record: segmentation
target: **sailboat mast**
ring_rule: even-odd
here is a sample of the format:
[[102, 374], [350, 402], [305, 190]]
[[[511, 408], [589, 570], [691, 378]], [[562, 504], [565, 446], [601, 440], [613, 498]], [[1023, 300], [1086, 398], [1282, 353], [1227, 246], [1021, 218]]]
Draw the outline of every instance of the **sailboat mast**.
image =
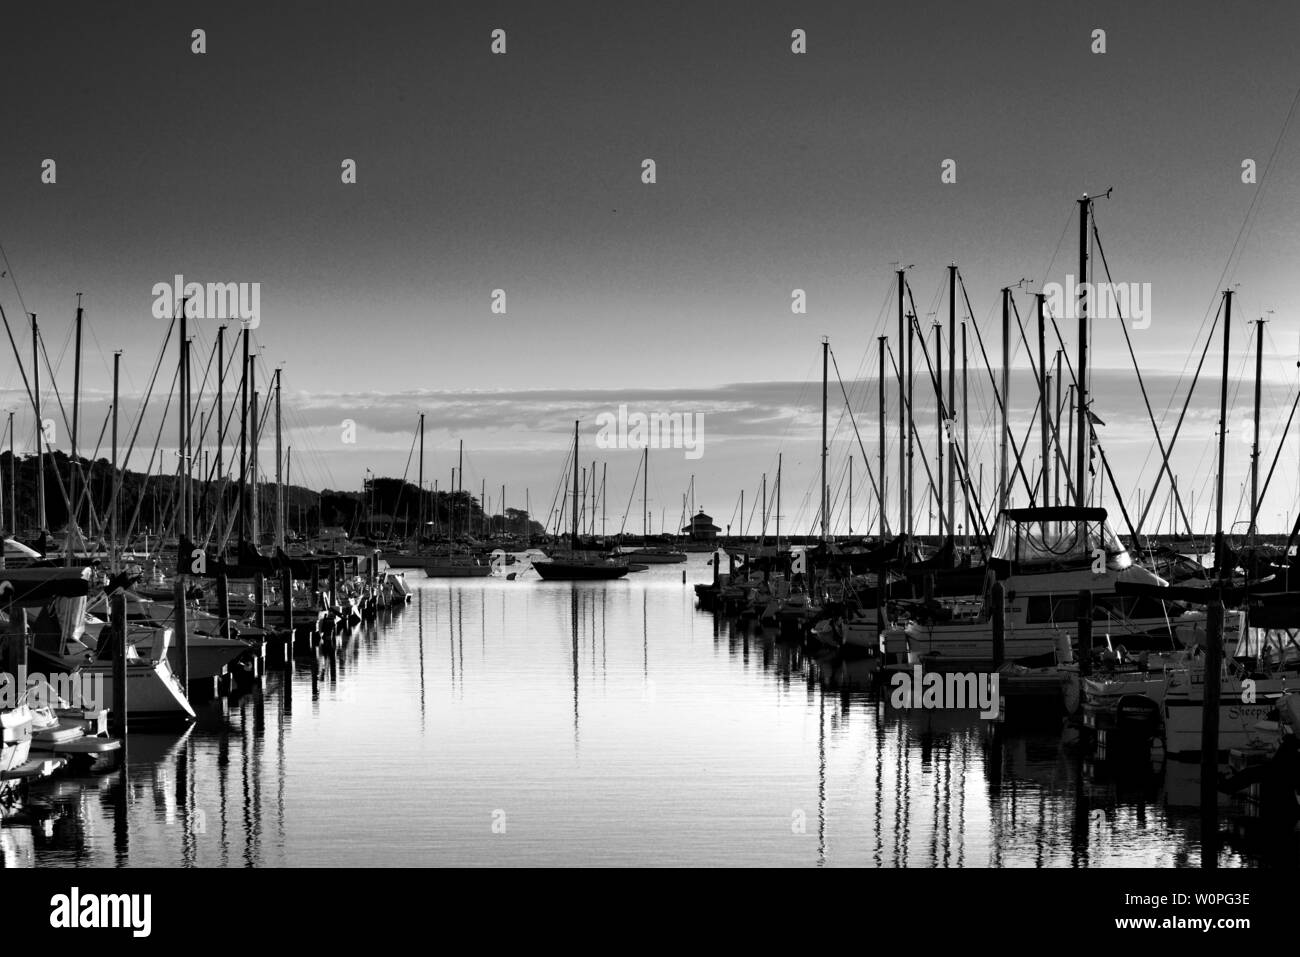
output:
[[579, 519], [578, 502], [578, 476], [579, 466], [578, 461], [579, 421], [575, 419], [574, 436], [573, 473], [572, 546], [575, 553], [578, 549], [578, 523]]
[[956, 306], [955, 301], [957, 268], [954, 261], [949, 268], [949, 292], [948, 353], [949, 362], [946, 411], [949, 420], [946, 436], [945, 450], [948, 460], [947, 485], [947, 535], [952, 536], [955, 532], [955, 495], [956, 465], [954, 452], [955, 436], [956, 374]]
[[[77, 292], [77, 305], [75, 319], [74, 346], [74, 382], [71, 433], [70, 444], [71, 452], [69, 484], [71, 509], [70, 522], [70, 531], [79, 528], [79, 505], [77, 485], [78, 461], [79, 417], [83, 319], [82, 294]], [[69, 547], [69, 562], [71, 549]]]
[[[1089, 420], [1087, 387], [1088, 367], [1088, 295], [1082, 293], [1079, 299], [1078, 322], [1078, 360], [1076, 373], [1077, 385], [1077, 412], [1078, 416], [1076, 442], [1076, 504], [1081, 507], [1087, 505], [1087, 490], [1086, 486], [1090, 424]], [[1085, 194], [1079, 201], [1080, 215], [1079, 250], [1079, 285], [1081, 290], [1088, 289], [1088, 242], [1089, 238], [1090, 198]]]
[[216, 487], [221, 490], [216, 501], [215, 515], [217, 527], [221, 528], [224, 509], [225, 492], [222, 483], [224, 476], [224, 450], [225, 428], [224, 401], [224, 334], [227, 327], [223, 324], [217, 328], [217, 394], [216, 398], [217, 424], [216, 472], [215, 473]]
[[45, 501], [45, 470], [44, 433], [40, 399], [39, 344], [39, 331], [36, 313], [31, 313], [31, 319], [33, 354], [33, 367], [34, 381], [33, 390], [36, 425], [36, 442], [38, 453], [37, 504], [37, 522], [43, 539], [47, 524]]
[[[289, 513], [286, 517], [286, 522], [291, 519], [292, 514], [291, 510], [291, 506], [287, 504], [287, 497], [292, 488], [292, 446], [286, 447], [285, 476], [284, 482], [286, 490], [286, 509]], [[298, 524], [301, 528], [301, 506], [300, 504]]]
[[933, 493], [939, 497], [939, 530], [941, 537], [945, 534], [945, 513], [942, 496], [944, 487], [945, 457], [945, 414], [943, 388], [942, 324], [936, 319], [934, 325], [935, 341], [936, 373], [934, 377], [937, 451], [936, 470], [936, 479]]
[[782, 467], [782, 453], [778, 453], [778, 464], [776, 484], [776, 539], [778, 552], [780, 548], [781, 539], [780, 532], [781, 508], [781, 489]]
[[1058, 348], [1055, 353], [1055, 364], [1054, 379], [1055, 393], [1053, 405], [1053, 444], [1057, 454], [1052, 456], [1053, 492], [1053, 502], [1058, 506], [1062, 504], [1060, 485], [1060, 441], [1059, 432], [1062, 413], [1062, 374], [1061, 367], [1063, 350]]
[[11, 410], [9, 414], [9, 432], [11, 461], [10, 482], [11, 534], [17, 534], [18, 522], [18, 517], [16, 493], [16, 482], [17, 462], [15, 454], [15, 444], [14, 421], [15, 412]]
[[1000, 415], [999, 463], [998, 496], [999, 510], [1006, 509], [1009, 505], [1008, 411], [1010, 402], [1009, 389], [1010, 333], [1010, 308], [1011, 292], [1010, 287], [1003, 287], [1002, 292], [1002, 348], [1001, 389], [1002, 399]]
[[192, 435], [191, 344], [187, 336], [183, 336], [183, 378], [182, 407], [184, 415], [184, 443], [182, 447], [182, 455], [184, 493], [185, 525], [187, 536], [193, 538], [195, 532], [193, 498], [193, 470]]
[[113, 373], [112, 436], [112, 475], [110, 507], [110, 570], [115, 573], [119, 570], [118, 555], [118, 516], [119, 512], [118, 499], [121, 483], [118, 467], [118, 412], [121, 350], [116, 350], [114, 354]]
[[1039, 405], [1040, 409], [1041, 505], [1045, 506], [1049, 504], [1050, 478], [1048, 400], [1045, 354], [1045, 293], [1036, 293], [1036, 305], [1038, 340], [1038, 388], [1040, 395]]
[[887, 337], [882, 335], [878, 339], [879, 354], [878, 359], [878, 447], [879, 471], [878, 503], [880, 512], [879, 523], [879, 532], [882, 543], [887, 534], [887, 509], [885, 429], [886, 408], [885, 403], [885, 386]]
[[418, 476], [419, 487], [418, 524], [416, 540], [417, 546], [423, 541], [425, 526], [424, 466], [425, 413], [419, 413], [419, 453]]
[[457, 527], [455, 520], [456, 510], [460, 500], [463, 482], [463, 439], [459, 440], [458, 467], [456, 471], [456, 499], [453, 505], [452, 532], [455, 536]]
[[823, 542], [828, 540], [828, 512], [827, 487], [827, 397], [829, 338], [824, 336], [822, 340], [823, 348], [823, 372], [822, 405], [820, 502], [821, 500], [821, 538]]
[[1259, 497], [1259, 468], [1260, 446], [1259, 438], [1260, 420], [1262, 363], [1264, 319], [1260, 318], [1256, 323], [1256, 354], [1254, 392], [1252, 448], [1251, 459], [1251, 505], [1249, 530], [1251, 545], [1254, 546], [1257, 533], [1257, 521], [1260, 504]]
[[905, 288], [904, 271], [901, 267], [897, 272], [897, 311], [899, 354], [897, 358], [899, 462], [899, 533], [906, 531], [907, 515], [906, 488], [906, 463], [903, 452], [907, 425], [905, 402], [904, 359], [905, 322], [904, 307], [904, 294]]
[[247, 511], [247, 462], [248, 428], [249, 421], [248, 406], [249, 391], [248, 374], [250, 367], [249, 347], [250, 343], [250, 329], [246, 324], [242, 331], [241, 384], [240, 470], [238, 490], [239, 494], [239, 536], [241, 542], [247, 540], [249, 527]]
[[1219, 433], [1218, 440], [1218, 466], [1215, 489], [1216, 507], [1215, 557], [1216, 573], [1220, 581], [1226, 581], [1231, 570], [1223, 567], [1224, 539], [1224, 516], [1223, 505], [1224, 476], [1226, 457], [1226, 434], [1231, 318], [1232, 290], [1223, 291], [1225, 308], [1220, 401]]
[[276, 547], [283, 549], [285, 542], [285, 529], [284, 496], [282, 464], [283, 459], [282, 442], [281, 397], [281, 380], [282, 370], [278, 367], [275, 372], [275, 431], [276, 477], [276, 498], [275, 535]]
[[179, 390], [177, 406], [178, 434], [178, 471], [177, 524], [180, 537], [190, 538], [186, 495], [187, 489], [185, 483], [187, 432], [187, 356], [188, 352], [187, 321], [187, 299], [183, 299], [179, 325], [178, 386]]
[[[259, 411], [259, 394], [254, 387], [251, 392], [250, 453], [251, 485], [251, 531], [254, 548], [258, 547], [261, 538], [260, 525], [260, 511], [258, 450], [260, 442], [259, 427], [260, 416]], [[372, 533], [373, 523], [373, 506], [367, 531]], [[373, 479], [371, 486], [373, 504]]]
[[643, 535], [643, 545], [647, 543], [648, 537], [648, 443], [643, 452]]
[[964, 478], [963, 485], [964, 517], [964, 546], [969, 550], [972, 519], [972, 507], [970, 499], [969, 466], [969, 424], [967, 324], [964, 318], [961, 325], [962, 389], [962, 414], [962, 465]]
[[913, 403], [914, 397], [914, 351], [916, 318], [914, 314], [909, 313], [906, 356], [907, 412], [906, 447], [906, 490], [905, 533], [910, 537], [913, 532], [914, 439]]
[[[1074, 454], [1072, 448], [1074, 440], [1075, 404], [1075, 388], [1072, 383], [1068, 389], [1067, 440], [1066, 469], [1068, 474], [1070, 462], [1070, 457]], [[1057, 436], [1057, 442], [1059, 447], [1059, 427], [1058, 425]]]
[[766, 473], [762, 473], [762, 507], [761, 526], [759, 540], [760, 547], [765, 544], [765, 538], [767, 519], [767, 494]]

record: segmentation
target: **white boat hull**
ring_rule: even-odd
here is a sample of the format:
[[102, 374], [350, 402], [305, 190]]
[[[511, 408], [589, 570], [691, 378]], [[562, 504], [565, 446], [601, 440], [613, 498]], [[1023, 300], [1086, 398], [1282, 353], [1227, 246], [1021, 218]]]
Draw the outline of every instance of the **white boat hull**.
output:
[[[156, 662], [139, 659], [130, 659], [127, 668], [127, 694], [128, 720], [187, 722], [196, 716], [193, 708], [166, 660]], [[100, 697], [99, 706], [113, 712], [116, 708], [113, 684], [113, 663], [105, 661], [83, 662], [53, 657], [34, 648], [29, 650], [30, 668], [59, 672], [75, 672], [95, 682]]]

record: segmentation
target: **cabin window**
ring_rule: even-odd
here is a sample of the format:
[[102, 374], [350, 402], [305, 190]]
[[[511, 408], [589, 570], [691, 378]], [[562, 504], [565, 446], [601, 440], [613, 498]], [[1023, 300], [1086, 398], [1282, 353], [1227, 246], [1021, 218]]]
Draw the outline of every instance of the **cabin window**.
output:
[[1033, 624], [1074, 622], [1077, 618], [1077, 597], [1072, 595], [1037, 595], [1028, 597], [1026, 612], [1026, 624]]

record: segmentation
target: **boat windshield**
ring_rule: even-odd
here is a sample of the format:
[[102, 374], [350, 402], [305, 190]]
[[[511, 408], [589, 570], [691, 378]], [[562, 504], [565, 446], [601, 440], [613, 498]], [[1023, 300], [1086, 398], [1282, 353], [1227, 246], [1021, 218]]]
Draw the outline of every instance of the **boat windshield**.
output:
[[84, 633], [88, 600], [85, 595], [75, 597], [62, 597], [55, 600], [55, 615], [59, 623], [61, 639], [65, 642], [80, 640]]
[[1066, 509], [1043, 509], [1039, 510], [1008, 510], [999, 517], [993, 552], [995, 558], [1018, 564], [1050, 564], [1092, 561], [1098, 550], [1103, 550], [1109, 567], [1125, 567], [1132, 563], [1106, 518], [1103, 510], [1089, 509], [1074, 515]]

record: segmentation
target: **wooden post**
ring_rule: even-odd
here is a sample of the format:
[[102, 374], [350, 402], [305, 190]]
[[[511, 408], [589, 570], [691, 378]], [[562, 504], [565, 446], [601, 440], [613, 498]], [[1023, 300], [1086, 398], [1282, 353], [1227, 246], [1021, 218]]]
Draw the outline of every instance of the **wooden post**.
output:
[[220, 634], [225, 637], [230, 637], [230, 620], [229, 587], [228, 577], [224, 571], [217, 576], [217, 593], [218, 615], [221, 621], [219, 626]]
[[[9, 650], [5, 663], [9, 671], [16, 677], [25, 673], [27, 665], [27, 610], [21, 606], [9, 605], [10, 626], [7, 641]], [[19, 688], [17, 693], [21, 693], [23, 689]]]
[[[181, 669], [178, 678], [182, 689], [187, 695], [189, 691], [189, 673], [186, 592], [184, 577], [177, 575], [174, 582], [174, 618], [176, 634], [173, 639], [179, 644]], [[125, 646], [125, 612], [122, 617], [123, 629], [123, 643]]]
[[883, 652], [884, 646], [885, 634], [888, 629], [887, 604], [887, 573], [883, 568], [876, 571], [877, 584], [876, 592], [877, 608], [877, 648]]
[[265, 577], [259, 572], [254, 578], [255, 620], [256, 626], [260, 629], [265, 629], [266, 625], [265, 594]]
[[1219, 722], [1222, 661], [1222, 635], [1224, 619], [1224, 607], [1220, 597], [1207, 605], [1206, 636], [1201, 757], [1202, 868], [1217, 869], [1217, 829]]
[[290, 567], [286, 565], [282, 570], [281, 577], [281, 592], [283, 608], [284, 626], [289, 632], [291, 637], [294, 628], [292, 599], [293, 587], [293, 575]]
[[[129, 711], [127, 669], [127, 629], [126, 596], [123, 590], [112, 601], [111, 618], [114, 619], [111, 631], [115, 641], [113, 665], [113, 705], [111, 719], [115, 735], [124, 740], [128, 732], [128, 717]], [[24, 629], [26, 613], [23, 608], [19, 613]]]
[[1081, 678], [1086, 677], [1091, 673], [1092, 626], [1093, 598], [1091, 590], [1085, 590], [1078, 592], [1078, 606], [1077, 610], [1078, 622], [1079, 674]]
[[992, 663], [995, 671], [1005, 662], [1005, 590], [1002, 582], [994, 582], [991, 591], [992, 613]]

